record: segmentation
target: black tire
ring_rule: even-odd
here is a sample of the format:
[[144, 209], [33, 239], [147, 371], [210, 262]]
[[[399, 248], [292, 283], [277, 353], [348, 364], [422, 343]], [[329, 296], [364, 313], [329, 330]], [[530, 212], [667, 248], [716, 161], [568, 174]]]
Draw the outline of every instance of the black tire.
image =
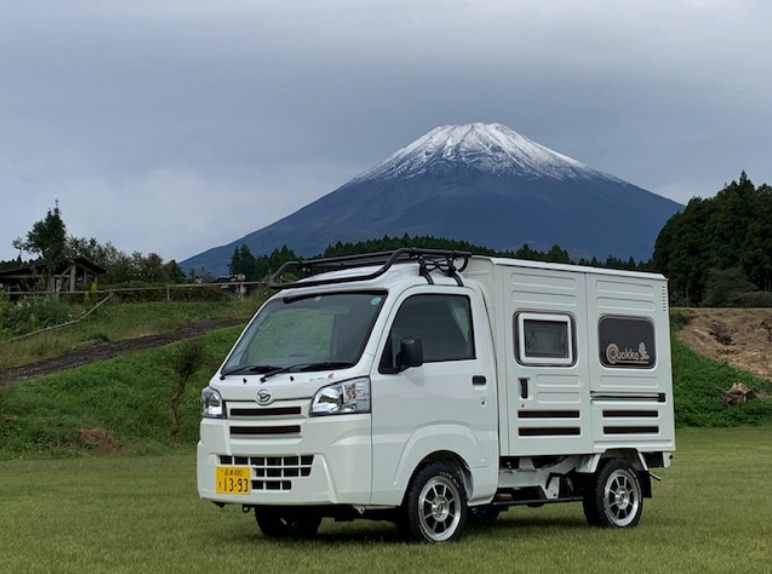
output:
[[291, 538], [296, 539], [309, 538], [315, 535], [318, 530], [322, 520], [321, 516], [303, 509], [294, 509], [267, 507], [255, 508], [255, 516], [258, 527], [266, 537], [275, 538]]
[[583, 503], [584, 512], [588, 523], [592, 525], [604, 528], [631, 528], [637, 525], [641, 517], [643, 506], [643, 497], [641, 484], [637, 472], [627, 460], [617, 458], [603, 461], [595, 474], [590, 477], [585, 485]]
[[487, 505], [470, 506], [468, 509], [467, 518], [468, 522], [485, 523], [490, 523], [495, 521], [501, 512], [501, 508], [494, 505], [487, 504]]
[[423, 467], [413, 476], [407, 491], [402, 511], [402, 519], [398, 523], [407, 538], [414, 541], [431, 543], [450, 542], [458, 539], [462, 534], [467, 516], [467, 497], [455, 465], [436, 461]]

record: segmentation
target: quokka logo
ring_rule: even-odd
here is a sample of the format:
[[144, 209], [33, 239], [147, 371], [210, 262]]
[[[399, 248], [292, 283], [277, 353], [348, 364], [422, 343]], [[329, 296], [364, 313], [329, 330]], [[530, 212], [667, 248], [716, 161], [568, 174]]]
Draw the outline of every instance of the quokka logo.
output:
[[619, 364], [648, 365], [650, 361], [650, 356], [647, 350], [645, 343], [641, 342], [638, 347], [637, 351], [627, 348], [620, 350], [618, 346], [614, 343], [610, 344], [606, 347], [606, 358], [609, 364], [614, 365]]

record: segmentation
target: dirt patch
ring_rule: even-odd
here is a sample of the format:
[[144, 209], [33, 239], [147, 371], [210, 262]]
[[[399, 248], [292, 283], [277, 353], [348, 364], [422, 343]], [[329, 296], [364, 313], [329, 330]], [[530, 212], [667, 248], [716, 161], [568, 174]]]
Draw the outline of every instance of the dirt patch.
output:
[[684, 311], [693, 318], [678, 334], [679, 339], [699, 353], [719, 361], [725, 361], [732, 365], [743, 369], [772, 381], [772, 309], [689, 309]]
[[100, 454], [113, 454], [121, 450], [121, 445], [116, 441], [103, 429], [98, 428], [82, 428], [78, 430], [78, 446]]
[[44, 376], [92, 363], [109, 359], [128, 353], [146, 349], [164, 346], [214, 330], [246, 323], [246, 319], [223, 319], [198, 321], [171, 332], [112, 342], [97, 342], [62, 356], [39, 362], [8, 369], [0, 373], [0, 386]]

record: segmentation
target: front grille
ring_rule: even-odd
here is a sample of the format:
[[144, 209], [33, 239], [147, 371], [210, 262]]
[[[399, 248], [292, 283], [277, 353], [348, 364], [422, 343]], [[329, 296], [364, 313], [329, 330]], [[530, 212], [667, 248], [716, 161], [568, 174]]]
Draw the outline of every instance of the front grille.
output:
[[301, 429], [300, 425], [271, 425], [269, 426], [256, 426], [252, 427], [248, 426], [230, 426], [230, 432], [231, 436], [252, 436], [275, 435], [279, 435], [300, 434]]
[[289, 401], [282, 404], [275, 404], [268, 406], [258, 406], [252, 401], [232, 401], [226, 403], [228, 408], [229, 434], [233, 439], [246, 440], [257, 440], [275, 437], [300, 437], [302, 433], [302, 426], [307, 417], [303, 410], [307, 407], [307, 401]]
[[291, 407], [258, 407], [254, 408], [242, 407], [237, 407], [235, 406], [230, 409], [230, 416], [233, 418], [251, 418], [256, 417], [285, 416], [296, 416], [301, 414], [301, 407], [297, 406]]
[[252, 456], [234, 456], [220, 455], [219, 460], [222, 465], [252, 466], [252, 489], [264, 491], [287, 491], [292, 489], [293, 480], [302, 479], [310, 476], [315, 455]]

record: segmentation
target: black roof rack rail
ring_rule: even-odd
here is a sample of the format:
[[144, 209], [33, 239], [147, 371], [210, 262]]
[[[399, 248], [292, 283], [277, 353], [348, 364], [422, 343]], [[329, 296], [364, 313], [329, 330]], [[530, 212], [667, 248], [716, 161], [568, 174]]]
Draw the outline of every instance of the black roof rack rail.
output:
[[[432, 284], [431, 272], [437, 270], [449, 277], [454, 278], [459, 285], [463, 285], [458, 272], [465, 270], [472, 253], [463, 251], [417, 248], [401, 248], [394, 251], [363, 254], [330, 258], [286, 262], [271, 276], [268, 287], [277, 290], [370, 280], [381, 276], [395, 264], [414, 261], [419, 263], [419, 274]], [[380, 266], [374, 271], [355, 276], [314, 279], [305, 279], [319, 273], [375, 265]], [[296, 280], [285, 280], [284, 276], [291, 272], [302, 277]], [[455, 265], [456, 260], [462, 260], [459, 268]]]

